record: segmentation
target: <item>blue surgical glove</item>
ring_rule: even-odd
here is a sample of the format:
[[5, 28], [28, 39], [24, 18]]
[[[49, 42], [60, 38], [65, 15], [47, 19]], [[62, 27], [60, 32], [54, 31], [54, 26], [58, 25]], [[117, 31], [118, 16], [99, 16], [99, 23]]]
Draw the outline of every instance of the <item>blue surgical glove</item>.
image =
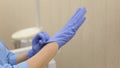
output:
[[49, 38], [49, 35], [45, 32], [41, 32], [39, 33], [33, 38], [32, 43], [32, 48], [28, 53], [27, 57], [29, 58], [36, 54], [39, 50], [40, 52], [40, 50], [44, 45], [45, 47], [45, 45]]
[[82, 24], [85, 20], [86, 18], [84, 16], [86, 12], [86, 8], [81, 8], [80, 10], [80, 7], [68, 22], [62, 29], [51, 38], [49, 39], [47, 43], [53, 42], [57, 42], [60, 49], [63, 45], [64, 45], [70, 40], [72, 39], [78, 29]]

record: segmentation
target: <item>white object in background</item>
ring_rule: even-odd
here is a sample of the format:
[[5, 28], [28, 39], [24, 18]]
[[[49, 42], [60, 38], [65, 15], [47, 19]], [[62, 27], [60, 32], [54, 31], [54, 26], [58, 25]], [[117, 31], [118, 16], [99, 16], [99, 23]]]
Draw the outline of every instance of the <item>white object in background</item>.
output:
[[34, 27], [30, 27], [32, 28], [28, 28], [20, 30], [16, 32], [12, 35], [12, 39], [15, 46], [15, 48], [19, 48], [29, 46], [31, 45], [31, 41], [34, 36], [38, 33], [41, 32], [42, 28]]
[[[23, 53], [27, 52], [31, 49], [31, 45], [30, 47], [21, 48], [13, 50], [11, 50], [12, 52], [18, 54], [19, 55]], [[48, 64], [46, 67], [49, 68], [56, 68], [56, 62], [53, 58]]]
[[28, 28], [20, 30], [16, 32], [12, 35], [12, 39], [15, 40], [16, 40], [29, 39], [36, 35], [38, 33], [42, 30], [42, 28], [34, 27], [30, 28]]

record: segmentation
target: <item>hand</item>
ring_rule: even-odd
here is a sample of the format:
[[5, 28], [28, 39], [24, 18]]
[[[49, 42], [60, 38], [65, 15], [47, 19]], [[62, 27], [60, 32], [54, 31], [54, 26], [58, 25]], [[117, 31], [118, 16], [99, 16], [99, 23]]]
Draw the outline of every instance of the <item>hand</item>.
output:
[[64, 45], [70, 40], [71, 40], [77, 31], [78, 29], [82, 24], [85, 20], [86, 18], [84, 16], [86, 12], [86, 8], [81, 8], [80, 10], [80, 7], [68, 22], [62, 29], [51, 38], [48, 40], [48, 43], [53, 42], [57, 42], [60, 49], [63, 45]]
[[33, 38], [32, 43], [32, 48], [28, 53], [27, 57], [29, 58], [36, 54], [37, 52], [41, 50], [41, 48], [43, 48], [48, 40], [49, 39], [49, 35], [45, 32], [41, 32], [39, 33]]

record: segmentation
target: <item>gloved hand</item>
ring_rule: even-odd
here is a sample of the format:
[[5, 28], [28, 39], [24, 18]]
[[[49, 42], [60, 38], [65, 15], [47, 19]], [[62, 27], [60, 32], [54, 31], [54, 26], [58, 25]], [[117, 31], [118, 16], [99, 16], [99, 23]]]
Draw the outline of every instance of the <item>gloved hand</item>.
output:
[[53, 42], [57, 42], [60, 49], [63, 45], [65, 45], [69, 40], [73, 39], [72, 38], [75, 34], [78, 29], [82, 24], [85, 20], [86, 18], [84, 16], [86, 12], [86, 8], [81, 8], [80, 10], [80, 7], [68, 22], [62, 29], [51, 38], [46, 42], [48, 43]]
[[49, 35], [45, 32], [41, 32], [39, 33], [33, 38], [32, 43], [32, 48], [28, 53], [27, 57], [29, 58], [36, 54], [39, 50], [40, 52], [40, 49], [44, 47], [49, 38]]

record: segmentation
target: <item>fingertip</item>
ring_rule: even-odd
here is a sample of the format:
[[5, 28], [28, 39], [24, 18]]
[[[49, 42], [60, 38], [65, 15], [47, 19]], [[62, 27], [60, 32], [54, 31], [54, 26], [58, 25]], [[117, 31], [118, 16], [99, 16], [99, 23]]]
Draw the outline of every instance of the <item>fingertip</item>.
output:
[[80, 21], [79, 19], [79, 24], [76, 25], [78, 28], [85, 22], [86, 18], [87, 17], [83, 17]]
[[86, 19], [86, 16], [85, 18], [84, 16], [80, 22], [84, 23]]
[[82, 7], [81, 10], [86, 13], [87, 11], [86, 7]]
[[85, 7], [80, 8], [86, 10], [86, 7]]

